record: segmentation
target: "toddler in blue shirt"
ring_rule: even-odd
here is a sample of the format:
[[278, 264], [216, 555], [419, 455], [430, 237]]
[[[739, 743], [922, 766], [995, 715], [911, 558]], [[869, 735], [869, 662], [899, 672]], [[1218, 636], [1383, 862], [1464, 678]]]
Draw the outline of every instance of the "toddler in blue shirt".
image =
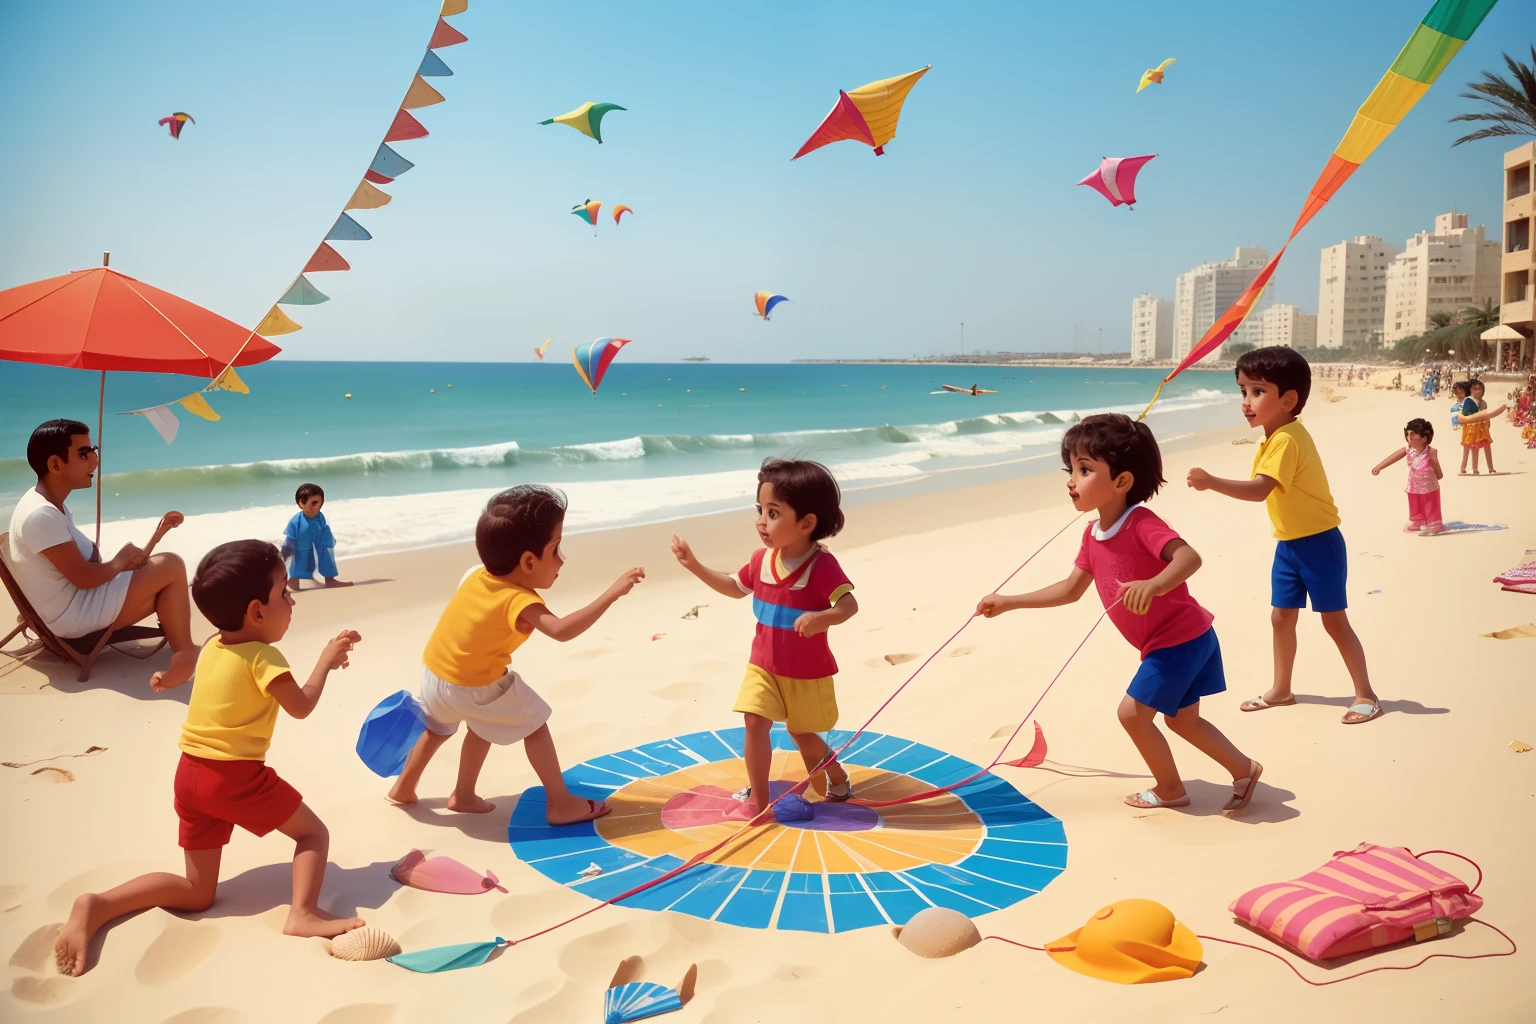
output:
[[294, 497], [300, 511], [292, 517], [285, 528], [282, 555], [289, 563], [288, 588], [297, 592], [303, 579], [313, 580], [317, 567], [322, 576], [326, 587], [340, 587], [353, 585], [337, 578], [338, 573], [333, 552], [335, 540], [321, 510], [324, 502], [324, 492], [316, 483], [303, 483], [298, 488]]

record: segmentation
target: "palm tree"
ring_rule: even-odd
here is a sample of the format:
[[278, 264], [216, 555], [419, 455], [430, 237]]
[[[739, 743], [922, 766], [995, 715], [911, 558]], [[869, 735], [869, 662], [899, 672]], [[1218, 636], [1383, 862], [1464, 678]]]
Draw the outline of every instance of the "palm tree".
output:
[[1436, 311], [1428, 315], [1428, 324], [1432, 331], [1436, 331], [1450, 326], [1455, 319], [1451, 313], [1444, 311]]
[[1485, 70], [1482, 81], [1467, 84], [1471, 91], [1462, 93], [1460, 97], [1485, 102], [1492, 109], [1453, 117], [1450, 121], [1493, 122], [1489, 127], [1482, 128], [1456, 140], [1453, 146], [1470, 141], [1501, 136], [1536, 135], [1536, 45], [1531, 45], [1531, 64], [1518, 62], [1507, 54], [1502, 54], [1513, 80]]
[[1464, 307], [1459, 314], [1455, 342], [1458, 351], [1464, 351], [1481, 361], [1489, 359], [1493, 353], [1490, 345], [1481, 339], [1482, 332], [1498, 325], [1500, 321], [1500, 307], [1491, 299], [1484, 299], [1482, 304]]

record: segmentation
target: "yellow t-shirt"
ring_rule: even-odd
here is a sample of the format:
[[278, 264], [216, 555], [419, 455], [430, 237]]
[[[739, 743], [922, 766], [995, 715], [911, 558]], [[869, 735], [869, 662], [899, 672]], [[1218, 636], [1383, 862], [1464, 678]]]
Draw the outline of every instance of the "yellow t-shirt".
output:
[[1262, 475], [1275, 480], [1277, 484], [1266, 497], [1266, 507], [1273, 525], [1273, 535], [1280, 540], [1293, 540], [1318, 534], [1339, 526], [1341, 521], [1332, 499], [1324, 468], [1314, 442], [1307, 430], [1298, 420], [1279, 427], [1258, 445], [1252, 471], [1253, 478]]
[[424, 650], [422, 661], [431, 672], [450, 683], [472, 687], [486, 686], [505, 675], [513, 653], [530, 636], [516, 629], [517, 619], [524, 610], [544, 601], [536, 592], [494, 576], [481, 566], [466, 577], [450, 600]]
[[197, 663], [188, 710], [179, 742], [180, 750], [195, 756], [219, 760], [265, 760], [280, 706], [267, 690], [272, 682], [290, 670], [288, 662], [276, 647], [257, 641], [226, 646], [215, 636], [204, 645]]

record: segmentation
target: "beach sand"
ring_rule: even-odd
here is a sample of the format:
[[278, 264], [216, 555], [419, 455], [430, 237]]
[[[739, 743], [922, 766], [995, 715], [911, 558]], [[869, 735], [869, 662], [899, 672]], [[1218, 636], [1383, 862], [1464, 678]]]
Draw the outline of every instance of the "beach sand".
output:
[[[1351, 610], [1387, 715], [1359, 728], [1339, 724], [1351, 690], [1341, 661], [1312, 613], [1302, 616], [1296, 707], [1242, 715], [1238, 702], [1267, 688], [1271, 671], [1268, 576], [1273, 546], [1264, 509], [1184, 487], [1189, 466], [1245, 477], [1255, 451], [1240, 419], [1167, 452], [1168, 487], [1152, 504], [1205, 558], [1191, 589], [1215, 613], [1230, 690], [1203, 703], [1204, 713], [1266, 768], [1251, 809], [1236, 821], [1218, 813], [1230, 788], [1220, 769], [1177, 739], [1171, 741], [1194, 800], [1190, 810], [1133, 811], [1120, 797], [1150, 784], [1114, 713], [1137, 657], [1107, 622], [1087, 643], [1039, 709], [1052, 763], [998, 773], [1065, 824], [1069, 866], [1043, 892], [976, 921], [982, 932], [1038, 945], [1080, 927], [1100, 906], [1132, 896], [1160, 900], [1195, 931], [1280, 949], [1234, 923], [1226, 907], [1249, 887], [1297, 876], [1361, 842], [1462, 851], [1483, 866], [1484, 916], [1527, 947], [1536, 942], [1536, 753], [1513, 754], [1511, 739], [1536, 743], [1535, 641], [1482, 639], [1481, 634], [1536, 620], [1536, 598], [1502, 591], [1489, 580], [1536, 544], [1536, 459], [1504, 421], [1493, 426], [1500, 477], [1457, 478], [1460, 451], [1447, 423], [1441, 437], [1446, 518], [1508, 524], [1509, 530], [1425, 538], [1405, 534], [1404, 468], [1369, 475], [1414, 415], [1444, 422], [1444, 403], [1360, 387], [1335, 387], [1336, 403], [1316, 392], [1305, 416], [1325, 459], [1349, 547]], [[0, 677], [0, 759], [66, 771], [0, 768], [6, 835], [0, 866], [0, 948], [10, 959], [3, 1019], [181, 1024], [595, 1021], [618, 961], [642, 954], [647, 979], [672, 983], [697, 961], [697, 997], [673, 1021], [944, 1020], [1324, 1021], [1373, 1018], [1515, 1021], [1536, 1017], [1526, 957], [1429, 964], [1313, 989], [1263, 953], [1207, 942], [1204, 969], [1186, 982], [1121, 988], [1067, 971], [1041, 954], [991, 941], [945, 961], [915, 958], [883, 926], [830, 935], [741, 928], [670, 913], [608, 907], [472, 970], [430, 976], [329, 958], [323, 941], [283, 937], [292, 843], [238, 831], [225, 853], [218, 901], [204, 914], [142, 913], [105, 929], [83, 978], [56, 975], [50, 947], [74, 897], [153, 869], [180, 870], [171, 788], [187, 691], [155, 696], [146, 679], [166, 654], [142, 664], [108, 652], [88, 685], [58, 661], [36, 660]], [[420, 650], [473, 549], [458, 546], [346, 561], [343, 575], [367, 583], [347, 591], [302, 592], [283, 651], [306, 674], [327, 637], [349, 626], [365, 638], [309, 720], [281, 719], [269, 759], [329, 825], [332, 842], [322, 905], [388, 930], [408, 949], [530, 933], [594, 905], [516, 859], [505, 838], [516, 795], [537, 783], [520, 749], [493, 749], [481, 781], [497, 810], [481, 817], [446, 812], [457, 746], [436, 758], [415, 808], [394, 807], [352, 749], [362, 717], [385, 694], [417, 686]], [[557, 612], [583, 604], [630, 564], [644, 564], [650, 577], [584, 636], [563, 646], [538, 636], [517, 653], [516, 666], [553, 706], [552, 731], [565, 764], [680, 733], [740, 725], [730, 711], [753, 629], [749, 604], [717, 597], [677, 568], [665, 539], [683, 532], [706, 563], [734, 571], [755, 544], [748, 512], [569, 538], [566, 573], [547, 597]], [[1074, 515], [1055, 474], [858, 506], [832, 547], [858, 588], [860, 615], [834, 631], [842, 728], [861, 724], [920, 661], [891, 666], [886, 654], [928, 654], [965, 621], [976, 602]], [[1101, 612], [1091, 595], [1076, 606], [974, 621], [872, 726], [985, 765]], [[511, 892], [457, 897], [400, 888], [387, 869], [413, 847], [493, 870]], [[1327, 967], [1284, 956], [1317, 981], [1437, 953], [1480, 954], [1508, 948], [1493, 932], [1476, 925], [1441, 940]], [[1041, 553], [1008, 589], [1035, 587], [1066, 575], [1082, 529], [1078, 522]], [[1471, 880], [1471, 869], [1442, 857], [1437, 862]]]

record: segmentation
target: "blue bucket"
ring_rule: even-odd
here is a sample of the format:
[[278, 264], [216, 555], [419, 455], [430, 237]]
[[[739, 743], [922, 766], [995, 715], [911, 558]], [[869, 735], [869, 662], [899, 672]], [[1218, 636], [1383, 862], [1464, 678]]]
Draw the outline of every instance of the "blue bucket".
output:
[[368, 768], [382, 777], [394, 777], [400, 774], [411, 751], [425, 729], [425, 714], [420, 704], [409, 691], [401, 690], [380, 702], [366, 717], [357, 739], [356, 752]]

